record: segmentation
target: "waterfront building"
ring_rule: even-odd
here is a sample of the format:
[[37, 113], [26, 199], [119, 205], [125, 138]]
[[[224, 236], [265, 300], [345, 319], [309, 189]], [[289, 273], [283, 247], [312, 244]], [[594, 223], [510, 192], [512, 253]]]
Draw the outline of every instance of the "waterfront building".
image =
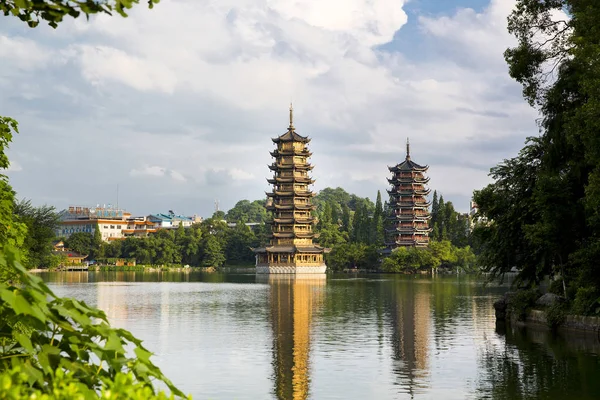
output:
[[387, 252], [399, 247], [428, 247], [430, 230], [429, 223], [430, 215], [429, 208], [430, 204], [426, 197], [430, 191], [425, 185], [430, 181], [426, 174], [429, 166], [421, 166], [410, 159], [410, 145], [407, 138], [405, 160], [401, 163], [387, 169], [392, 173], [392, 179], [388, 178], [388, 182], [392, 187], [388, 191], [390, 198], [388, 204], [390, 213], [387, 219], [386, 240]]
[[126, 227], [122, 229], [123, 237], [142, 237], [140, 238], [148, 237], [151, 233], [155, 233], [158, 229], [153, 221], [150, 220], [146, 217], [133, 217], [128, 219]]
[[311, 154], [307, 146], [311, 139], [297, 133], [293, 125], [293, 110], [290, 105], [290, 124], [287, 131], [283, 135], [272, 139], [277, 148], [270, 154], [275, 160], [269, 167], [273, 172], [273, 177], [267, 181], [273, 186], [273, 191], [267, 194], [267, 210], [272, 213], [270, 243], [265, 247], [253, 249], [256, 254], [256, 273], [325, 273], [326, 267], [323, 256], [326, 249], [313, 243], [315, 218], [311, 215], [315, 207], [312, 203], [313, 192], [308, 188], [313, 182], [308, 173], [314, 168], [308, 161]]
[[[154, 227], [158, 229], [165, 228], [177, 228], [181, 225], [185, 228], [189, 227], [198, 220], [196, 216], [192, 218], [180, 215], [176, 215], [173, 211], [168, 211], [170, 212], [166, 214], [162, 213], [152, 214], [146, 218], [154, 223]], [[201, 217], [198, 221], [201, 222]]]
[[71, 206], [59, 213], [59, 225], [55, 232], [58, 237], [69, 237], [72, 233], [86, 232], [92, 234], [98, 229], [101, 234], [102, 240], [107, 241], [124, 238], [123, 229], [127, 229], [127, 222], [131, 214], [121, 209], [112, 208], [109, 204], [108, 207], [104, 206], [91, 207]]

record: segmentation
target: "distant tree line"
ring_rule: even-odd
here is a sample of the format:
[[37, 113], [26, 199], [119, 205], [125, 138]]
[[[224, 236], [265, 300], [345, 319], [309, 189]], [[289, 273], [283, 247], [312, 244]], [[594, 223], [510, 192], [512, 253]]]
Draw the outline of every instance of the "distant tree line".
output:
[[256, 247], [266, 241], [266, 230], [263, 223], [252, 229], [241, 220], [231, 229], [223, 219], [213, 217], [187, 228], [181, 225], [176, 229], [161, 229], [156, 233], [146, 238], [131, 237], [104, 243], [98, 236], [83, 232], [75, 233], [65, 240], [65, 246], [76, 252], [89, 255], [88, 260], [99, 260], [112, 258], [135, 259], [137, 264], [144, 265], [188, 265], [194, 267], [220, 267], [224, 265], [243, 265], [254, 264], [254, 255], [250, 247]]
[[[268, 244], [269, 222], [271, 217], [266, 209], [264, 200], [240, 200], [228, 212], [218, 211], [211, 218], [187, 228], [163, 229], [146, 238], [129, 237], [109, 242], [102, 241], [99, 230], [92, 233], [77, 232], [64, 239], [65, 247], [72, 251], [88, 256], [87, 260], [104, 261], [111, 259], [135, 259], [139, 265], [189, 265], [193, 267], [207, 266], [220, 267], [226, 265], [251, 265], [255, 261], [251, 248]], [[325, 258], [331, 270], [342, 270], [348, 268], [376, 268], [381, 258], [380, 250], [385, 246], [388, 211], [378, 190], [375, 202], [349, 193], [339, 187], [322, 189], [313, 200], [316, 207], [314, 213], [318, 221], [314, 229], [317, 234], [316, 243], [332, 250]], [[33, 207], [30, 201], [15, 202], [15, 214], [27, 226], [29, 234], [25, 240], [26, 255], [24, 259], [28, 267], [54, 267], [65, 261], [58, 255], [52, 254], [52, 241], [59, 239], [53, 236], [59, 220], [53, 206]], [[465, 248], [469, 252], [468, 218], [455, 211], [451, 202], [446, 202], [434, 192], [432, 207], [432, 242], [450, 242], [453, 250]], [[452, 268], [461, 256], [451, 256], [429, 265], [423, 260], [422, 269], [441, 266]], [[416, 265], [410, 260], [394, 255], [397, 264]], [[412, 271], [401, 266], [391, 267], [387, 266], [390, 272], [395, 270]], [[247, 221], [255, 223], [252, 227], [246, 226]], [[234, 228], [227, 224], [236, 223]]]

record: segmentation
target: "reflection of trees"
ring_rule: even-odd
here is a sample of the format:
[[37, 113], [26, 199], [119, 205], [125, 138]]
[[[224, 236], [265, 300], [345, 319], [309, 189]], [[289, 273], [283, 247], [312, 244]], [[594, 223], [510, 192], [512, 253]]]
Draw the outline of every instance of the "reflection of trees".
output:
[[322, 301], [322, 290], [325, 284], [325, 274], [321, 275], [299, 276], [271, 276], [267, 278], [271, 286], [270, 302], [272, 325], [274, 337], [273, 350], [273, 358], [275, 394], [278, 399], [307, 399], [309, 390], [309, 368], [310, 332], [312, 316], [315, 306]]
[[600, 392], [600, 370], [597, 356], [591, 355], [590, 351], [598, 353], [600, 345], [595, 337], [574, 336], [571, 332], [568, 340], [555, 336], [544, 330], [509, 328], [501, 325], [496, 328], [499, 335], [506, 333], [506, 341], [499, 340], [487, 341], [484, 348], [480, 350], [479, 365], [480, 363], [477, 391], [478, 397], [497, 399], [536, 399], [541, 398], [564, 399], [597, 399]]
[[424, 380], [428, 375], [428, 353], [430, 324], [431, 320], [430, 308], [431, 286], [427, 284], [418, 284], [417, 282], [403, 281], [396, 284], [393, 293], [393, 298], [391, 306], [392, 342], [394, 354], [394, 371], [400, 380], [399, 385], [413, 396], [419, 389], [426, 388]]

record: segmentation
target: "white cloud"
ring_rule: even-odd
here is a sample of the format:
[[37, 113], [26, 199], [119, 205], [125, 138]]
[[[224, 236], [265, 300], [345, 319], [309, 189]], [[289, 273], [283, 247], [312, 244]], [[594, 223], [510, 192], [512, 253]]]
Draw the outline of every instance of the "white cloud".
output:
[[235, 168], [229, 170], [229, 173], [233, 180], [251, 180], [255, 178], [253, 174], [243, 170]]
[[42, 68], [46, 66], [44, 63], [48, 60], [49, 56], [48, 50], [43, 48], [33, 41], [22, 37], [12, 37], [4, 35], [0, 35], [0, 59], [5, 63], [9, 63], [19, 68], [29, 69]]
[[22, 166], [16, 161], [14, 160], [12, 160], [7, 170], [5, 171], [12, 172], [18, 172], [23, 170]]
[[138, 176], [146, 176], [161, 177], [165, 176], [166, 169], [162, 167], [158, 166], [145, 166], [143, 167], [138, 169], [134, 169], [130, 171], [130, 175], [135, 177]]
[[[377, 189], [386, 189], [387, 166], [403, 160], [405, 138], [409, 136], [414, 146], [413, 159], [431, 166], [431, 186], [455, 196], [467, 196], [488, 180], [486, 170], [520, 146], [524, 137], [535, 133], [534, 113], [520, 98], [520, 87], [509, 79], [501, 52], [512, 42], [504, 25], [515, 0], [493, 0], [482, 13], [462, 8], [452, 15], [419, 18], [420, 35], [409, 39], [433, 41], [429, 54], [398, 52], [392, 38], [408, 22], [403, 7], [406, 1], [368, 0], [238, 0], [208, 1], [184, 0], [161, 2], [153, 11], [137, 6], [127, 19], [100, 16], [89, 21], [66, 22], [57, 31], [42, 30], [43, 42], [32, 29], [20, 37], [0, 36], [12, 44], [0, 52], [0, 107], [7, 110], [11, 107], [22, 122], [22, 135], [15, 140], [14, 148], [39, 154], [47, 164], [54, 162], [49, 149], [58, 137], [69, 143], [69, 150], [84, 154], [90, 165], [70, 172], [82, 182], [90, 175], [96, 176], [96, 186], [85, 191], [100, 198], [106, 191], [98, 181], [105, 181], [108, 188], [118, 179], [131, 187], [130, 208], [150, 211], [161, 207], [158, 201], [180, 201], [188, 207], [209, 207], [188, 212], [209, 212], [215, 197], [227, 208], [241, 198], [261, 198], [267, 188], [270, 138], [282, 133], [287, 125], [287, 104], [293, 98], [298, 132], [312, 136], [315, 188], [348, 185], [348, 189], [373, 199]], [[18, 80], [2, 80], [2, 62], [12, 56], [24, 65], [38, 66], [50, 57], [43, 74], [26, 73]], [[44, 171], [42, 163], [14, 185], [30, 197], [55, 189], [36, 185]], [[163, 178], [158, 189], [140, 177]], [[30, 62], [30, 49], [46, 57]], [[141, 198], [133, 193], [155, 193], [151, 198]], [[392, 42], [384, 52], [377, 46]], [[24, 97], [18, 104], [8, 96]], [[15, 43], [24, 45], [22, 52]]]
[[180, 172], [174, 171], [170, 171], [170, 175], [173, 180], [180, 182], [184, 182], [187, 180]]

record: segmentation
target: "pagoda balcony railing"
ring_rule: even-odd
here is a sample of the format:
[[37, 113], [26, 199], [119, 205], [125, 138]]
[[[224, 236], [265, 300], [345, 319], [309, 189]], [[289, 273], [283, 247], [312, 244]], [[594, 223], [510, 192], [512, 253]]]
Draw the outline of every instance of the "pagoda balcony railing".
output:
[[395, 187], [395, 191], [402, 194], [405, 193], [409, 194], [415, 192], [413, 193], [423, 192], [427, 195], [430, 191], [431, 190], [422, 186], [424, 185], [417, 185], [413, 186], [408, 186], [396, 188]]
[[286, 150], [284, 149], [280, 150], [275, 150], [269, 153], [274, 157], [283, 156], [299, 156], [309, 158], [307, 157], [313, 156], [311, 152], [307, 150]]
[[306, 206], [311, 204], [307, 201], [280, 201], [274, 203], [275, 205], [286, 206]]
[[301, 169], [312, 170], [313, 166], [307, 163], [299, 164], [301, 163], [290, 163], [288, 164], [275, 163], [268, 165], [271, 170], [289, 169], [296, 168]]
[[410, 198], [415, 197], [417, 198], [427, 196], [425, 195], [429, 194], [429, 190], [427, 189], [414, 189], [402, 190], [402, 191], [395, 189], [388, 189], [387, 191], [390, 196], [397, 199], [398, 198], [406, 197], [410, 199]]
[[426, 220], [431, 218], [431, 215], [427, 213], [423, 213], [425, 214], [393, 214], [391, 217], [392, 220], [402, 220], [406, 221], [415, 220]]
[[309, 213], [295, 213], [288, 212], [284, 213], [278, 213], [278, 214], [274, 216], [274, 218], [281, 219], [314, 219], [314, 217]]
[[392, 198], [397, 199], [404, 197], [423, 197], [427, 196], [430, 192], [430, 190], [428, 189], [419, 189], [398, 191], [394, 189], [390, 190], [388, 190], [388, 193]]
[[320, 266], [324, 264], [324, 262], [322, 261], [293, 261], [295, 262], [289, 261], [281, 261], [277, 262], [264, 262], [256, 263], [256, 266], [260, 267], [275, 266], [283, 266], [281, 267], [288, 266], [292, 267], [311, 266]]
[[394, 205], [401, 207], [428, 207], [430, 204], [431, 203], [421, 202], [399, 202]]
[[408, 224], [406, 225], [400, 225], [396, 226], [396, 229], [399, 230], [428, 230], [429, 228], [430, 227], [426, 224], [418, 224], [416, 225]]
[[430, 215], [430, 213], [422, 211], [411, 212], [401, 211], [397, 211], [392, 213], [397, 216], [426, 216]]

